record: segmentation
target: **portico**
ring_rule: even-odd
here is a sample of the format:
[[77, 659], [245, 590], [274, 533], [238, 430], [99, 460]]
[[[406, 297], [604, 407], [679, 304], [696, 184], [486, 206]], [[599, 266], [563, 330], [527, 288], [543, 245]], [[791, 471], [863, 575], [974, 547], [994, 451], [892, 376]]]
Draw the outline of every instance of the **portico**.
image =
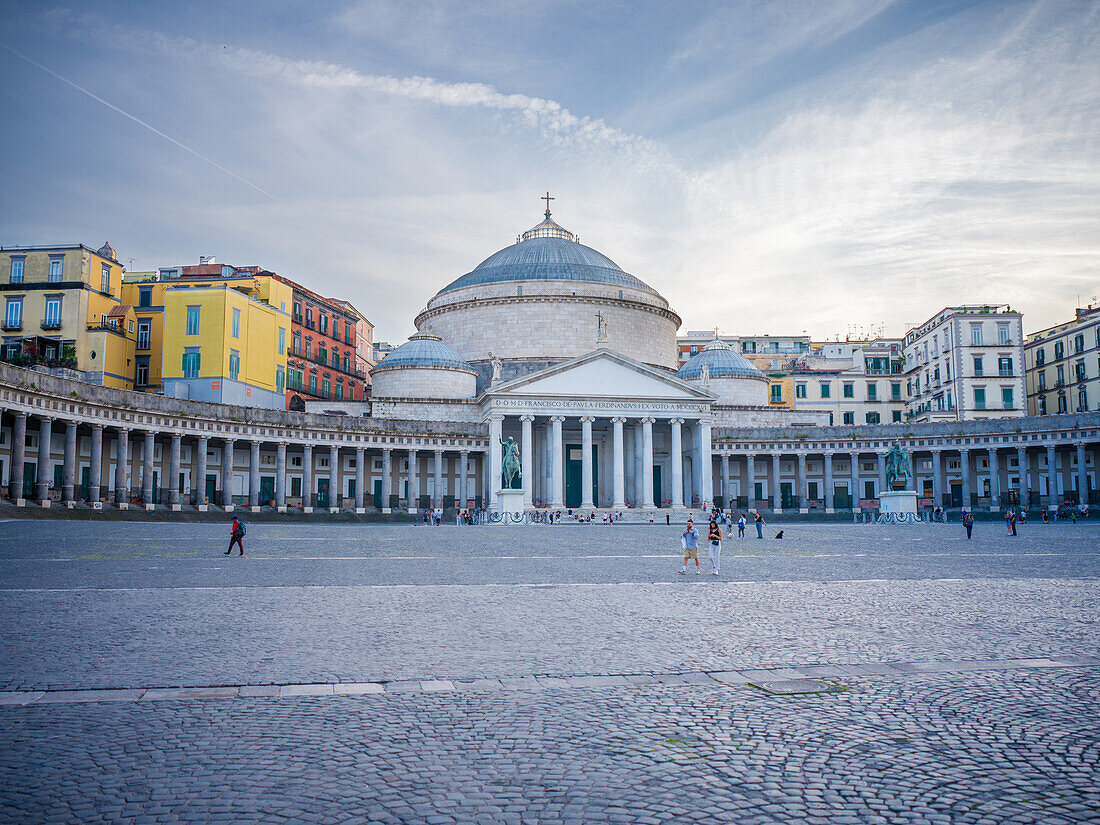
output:
[[[499, 468], [501, 439], [513, 439], [518, 443], [523, 467], [520, 481], [525, 507], [588, 510], [710, 507], [712, 492], [710, 419], [713, 396], [668, 374], [611, 351], [598, 350], [568, 362], [489, 388], [479, 400], [489, 428], [490, 467]], [[490, 481], [490, 509], [496, 508], [501, 482], [495, 471]]]

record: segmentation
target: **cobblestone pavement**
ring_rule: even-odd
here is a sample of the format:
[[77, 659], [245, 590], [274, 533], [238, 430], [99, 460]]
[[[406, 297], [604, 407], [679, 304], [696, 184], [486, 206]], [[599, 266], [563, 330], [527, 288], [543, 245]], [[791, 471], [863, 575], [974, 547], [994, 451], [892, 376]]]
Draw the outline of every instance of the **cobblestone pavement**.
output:
[[[969, 544], [954, 525], [916, 528], [790, 525], [783, 540], [726, 542], [721, 576], [677, 574], [675, 527], [477, 528], [250, 526], [244, 559], [219, 554], [226, 530], [203, 525], [33, 521], [0, 523], [0, 821], [25, 822], [1076, 822], [1099, 818], [1100, 708], [1100, 528], [1026, 525], [1015, 540], [984, 523]], [[824, 692], [773, 696], [745, 683], [771, 677], [817, 677]], [[91, 688], [134, 689], [106, 703], [50, 692]], [[335, 682], [374, 683], [354, 695], [312, 696]], [[239, 686], [178, 694], [157, 688]]]

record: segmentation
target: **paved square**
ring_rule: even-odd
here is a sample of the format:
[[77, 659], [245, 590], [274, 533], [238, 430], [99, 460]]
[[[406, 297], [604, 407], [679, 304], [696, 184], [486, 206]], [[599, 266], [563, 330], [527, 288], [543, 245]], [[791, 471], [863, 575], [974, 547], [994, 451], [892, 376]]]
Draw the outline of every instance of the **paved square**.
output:
[[[250, 525], [245, 558], [223, 556], [226, 530], [208, 525], [31, 521], [0, 524], [0, 821], [55, 822], [1069, 822], [1094, 820], [1100, 808], [1096, 766], [1100, 760], [1100, 526], [1025, 525], [1013, 539], [998, 524], [979, 524], [970, 543], [958, 525], [899, 527], [790, 525], [783, 540], [726, 541], [719, 574], [677, 575], [677, 529], [663, 526], [457, 527]], [[751, 685], [809, 680], [836, 691], [773, 696]]]

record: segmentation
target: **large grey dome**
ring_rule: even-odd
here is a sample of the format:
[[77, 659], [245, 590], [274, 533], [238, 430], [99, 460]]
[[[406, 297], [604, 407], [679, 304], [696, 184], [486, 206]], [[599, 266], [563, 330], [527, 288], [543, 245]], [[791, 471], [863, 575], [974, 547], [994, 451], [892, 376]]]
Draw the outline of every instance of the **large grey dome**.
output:
[[446, 344], [437, 336], [422, 332], [410, 337], [409, 341], [399, 346], [385, 356], [372, 370], [372, 374], [389, 369], [412, 368], [445, 368], [463, 370], [474, 373], [473, 369], [458, 352]]
[[445, 286], [438, 294], [472, 286], [513, 281], [542, 280], [559, 280], [606, 284], [637, 289], [656, 294], [655, 290], [637, 278], [624, 271], [612, 260], [596, 250], [577, 242], [574, 235], [554, 222], [547, 213], [545, 221], [524, 233], [516, 243], [497, 252], [486, 259], [473, 270]]

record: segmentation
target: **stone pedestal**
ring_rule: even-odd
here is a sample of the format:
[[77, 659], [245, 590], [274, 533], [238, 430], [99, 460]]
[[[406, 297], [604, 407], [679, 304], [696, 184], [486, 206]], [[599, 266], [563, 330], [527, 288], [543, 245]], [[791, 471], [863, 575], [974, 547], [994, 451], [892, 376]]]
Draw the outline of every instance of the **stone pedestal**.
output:
[[881, 492], [879, 499], [880, 505], [879, 510], [880, 514], [898, 513], [903, 514], [917, 514], [917, 496], [915, 491], [901, 490]]
[[522, 490], [517, 490], [510, 489], [506, 490], [500, 490], [497, 494], [498, 506], [497, 511], [503, 513], [524, 513], [524, 494]]

